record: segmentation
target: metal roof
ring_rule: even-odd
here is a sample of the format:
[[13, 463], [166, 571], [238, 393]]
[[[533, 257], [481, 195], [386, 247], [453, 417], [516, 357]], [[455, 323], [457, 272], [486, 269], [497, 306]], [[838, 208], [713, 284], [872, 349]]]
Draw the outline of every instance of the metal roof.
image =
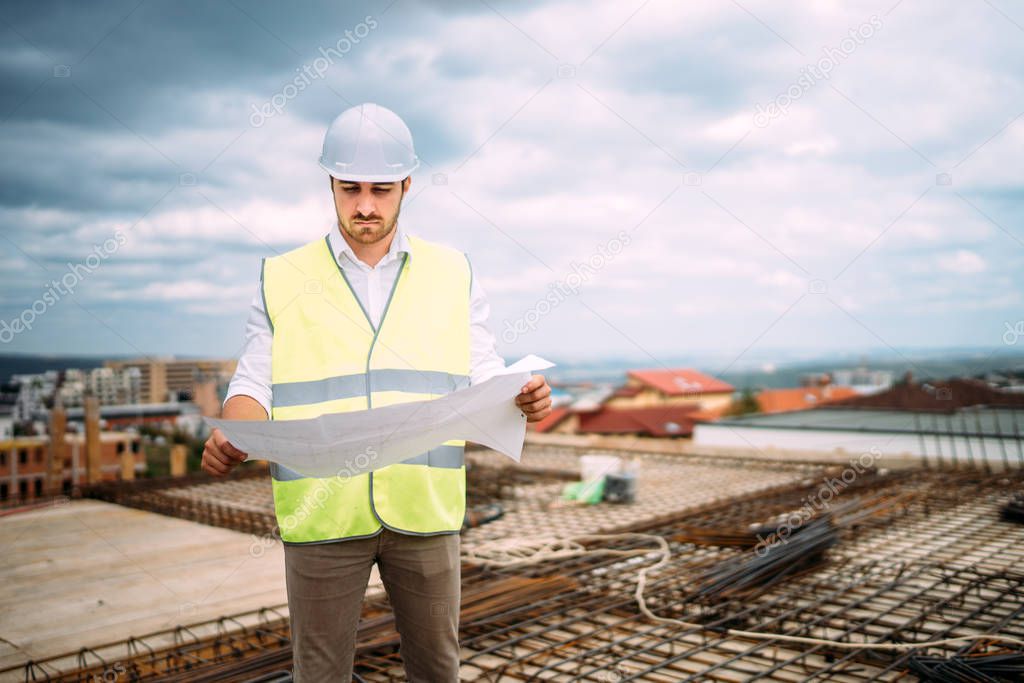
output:
[[884, 410], [827, 408], [768, 414], [759, 414], [718, 420], [706, 426], [725, 425], [740, 427], [779, 429], [923, 433], [928, 434], [962, 434], [1024, 438], [1024, 410], [1004, 408], [991, 408], [979, 406], [948, 413]]

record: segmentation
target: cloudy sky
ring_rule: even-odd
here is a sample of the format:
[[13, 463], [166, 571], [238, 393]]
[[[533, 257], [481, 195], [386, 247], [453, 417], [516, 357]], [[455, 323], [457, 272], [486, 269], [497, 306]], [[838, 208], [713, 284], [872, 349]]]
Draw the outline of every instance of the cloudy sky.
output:
[[752, 0], [600, 2], [304, 3], [134, 1], [99, 3], [6, 2], [0, 12], [0, 142], [0, 352], [238, 355], [261, 258], [324, 235], [334, 218], [329, 192], [317, 160], [325, 127], [343, 109], [366, 100], [394, 109], [409, 124], [422, 162], [402, 211], [404, 229], [467, 251], [492, 303], [492, 328], [507, 359], [529, 352], [575, 359], [622, 356], [648, 359], [707, 352], [756, 356], [778, 348], [801, 351], [1003, 346], [1006, 330], [1021, 321], [1024, 257], [1024, 3], [1002, 0], [772, 3]]

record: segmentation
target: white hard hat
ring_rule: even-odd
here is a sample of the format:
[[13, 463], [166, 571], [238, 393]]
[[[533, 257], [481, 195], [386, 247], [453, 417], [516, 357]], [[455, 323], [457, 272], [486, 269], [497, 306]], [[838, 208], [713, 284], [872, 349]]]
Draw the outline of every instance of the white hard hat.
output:
[[345, 110], [330, 124], [324, 139], [319, 165], [333, 177], [342, 180], [373, 182], [390, 182], [402, 180], [413, 172], [420, 164], [414, 150], [411, 132], [399, 116], [390, 110], [374, 103], [365, 103]]

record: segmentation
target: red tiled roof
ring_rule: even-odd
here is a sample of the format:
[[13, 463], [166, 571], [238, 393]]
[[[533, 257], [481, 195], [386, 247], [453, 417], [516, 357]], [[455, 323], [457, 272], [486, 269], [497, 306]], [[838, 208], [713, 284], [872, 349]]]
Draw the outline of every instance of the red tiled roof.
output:
[[713, 393], [734, 392], [734, 387], [728, 383], [689, 368], [681, 368], [666, 370], [649, 369], [628, 371], [628, 376], [650, 386], [667, 395], [675, 396]]
[[858, 395], [852, 387], [832, 385], [823, 386], [801, 387], [763, 390], [755, 397], [761, 413], [773, 413], [807, 409]]
[[636, 408], [618, 408], [605, 406], [594, 413], [579, 413], [580, 424], [579, 431], [583, 433], [624, 434], [638, 434], [654, 436], [688, 436], [692, 434], [693, 423], [696, 416], [701, 414], [695, 405], [659, 406]]
[[527, 423], [527, 428], [540, 433], [546, 432], [552, 429], [560, 423], [570, 412], [568, 407], [562, 407], [552, 408], [552, 412], [548, 416], [537, 422]]

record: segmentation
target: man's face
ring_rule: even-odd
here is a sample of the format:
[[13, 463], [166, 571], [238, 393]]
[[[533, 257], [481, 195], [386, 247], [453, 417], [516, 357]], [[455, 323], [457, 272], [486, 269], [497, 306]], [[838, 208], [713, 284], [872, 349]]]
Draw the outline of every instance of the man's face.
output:
[[402, 181], [377, 183], [348, 181], [331, 178], [331, 182], [340, 226], [350, 238], [359, 243], [366, 244], [373, 244], [387, 237], [396, 225], [399, 216], [401, 201], [411, 182], [411, 177]]

